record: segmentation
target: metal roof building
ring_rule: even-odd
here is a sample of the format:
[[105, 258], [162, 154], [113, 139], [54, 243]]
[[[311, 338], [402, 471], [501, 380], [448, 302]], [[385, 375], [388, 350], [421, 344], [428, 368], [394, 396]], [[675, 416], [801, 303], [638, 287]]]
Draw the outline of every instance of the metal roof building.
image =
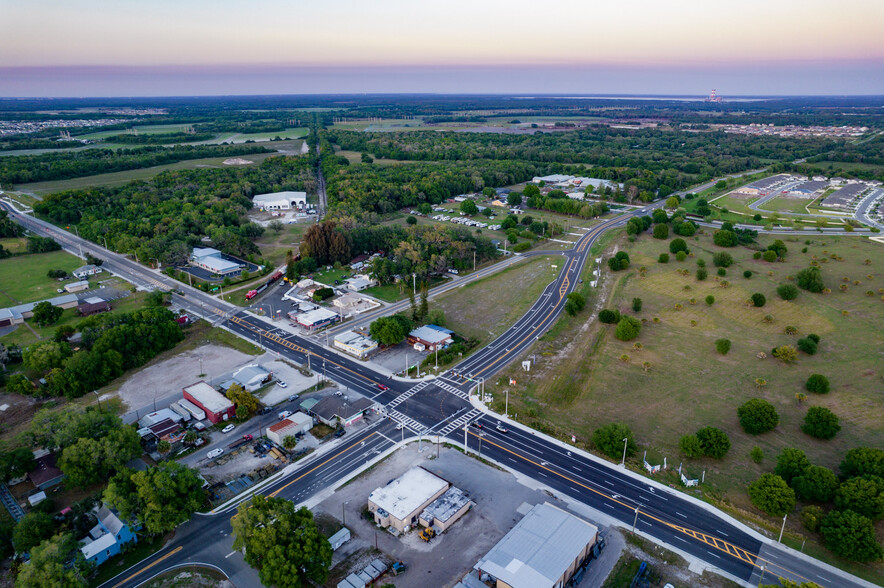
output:
[[253, 197], [253, 205], [258, 208], [262, 208], [266, 210], [287, 210], [295, 207], [300, 208], [306, 207], [307, 201], [307, 196], [306, 192], [300, 191], [284, 191], [279, 192], [257, 195]]
[[222, 394], [218, 392], [210, 385], [204, 381], [200, 381], [183, 389], [183, 395], [185, 399], [193, 403], [199, 408], [205, 411], [207, 418], [213, 423], [217, 423], [223, 420], [225, 421], [234, 416], [235, 412], [234, 404]]
[[535, 505], [474, 567], [481, 574], [488, 574], [495, 580], [497, 588], [560, 588], [567, 582], [585, 560], [598, 537], [597, 527], [548, 503]]
[[846, 185], [828, 196], [822, 201], [821, 206], [828, 207], [834, 207], [843, 208], [848, 206], [853, 199], [864, 192], [869, 187], [864, 183], [855, 183]]

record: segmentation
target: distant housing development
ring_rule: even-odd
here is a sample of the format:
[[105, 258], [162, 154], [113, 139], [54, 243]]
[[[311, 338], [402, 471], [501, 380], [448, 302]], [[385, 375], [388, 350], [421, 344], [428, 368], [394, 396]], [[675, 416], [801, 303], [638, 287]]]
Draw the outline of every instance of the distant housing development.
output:
[[306, 207], [307, 203], [307, 197], [306, 192], [294, 191], [283, 191], [272, 193], [258, 195], [253, 198], [253, 204], [256, 208], [260, 208], [266, 210], [287, 210], [295, 208], [302, 209]]

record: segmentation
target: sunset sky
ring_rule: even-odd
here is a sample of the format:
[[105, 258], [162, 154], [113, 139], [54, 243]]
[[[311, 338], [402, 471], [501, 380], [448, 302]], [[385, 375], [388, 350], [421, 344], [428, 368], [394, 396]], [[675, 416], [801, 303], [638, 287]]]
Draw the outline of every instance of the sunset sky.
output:
[[884, 0], [721, 0], [717, 2], [690, 0], [621, 0], [614, 2], [547, 0], [451, 0], [434, 2], [327, 0], [323, 1], [237, 0], [96, 0], [27, 2], [0, 0], [0, 96], [245, 94], [341, 92], [652, 93], [681, 94], [707, 93], [713, 87], [726, 94], [884, 94]]

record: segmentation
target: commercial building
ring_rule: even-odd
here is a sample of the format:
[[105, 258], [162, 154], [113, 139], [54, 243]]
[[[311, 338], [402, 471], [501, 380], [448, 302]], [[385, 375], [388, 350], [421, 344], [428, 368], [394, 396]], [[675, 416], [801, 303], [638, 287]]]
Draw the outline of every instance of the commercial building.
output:
[[80, 549], [86, 561], [99, 566], [111, 557], [119, 554], [123, 546], [131, 542], [137, 544], [137, 536], [135, 532], [141, 526], [136, 524], [135, 528], [122, 522], [115, 512], [111, 511], [107, 506], [102, 505], [96, 512], [98, 524], [93, 527], [85, 538], [80, 541], [82, 545]]
[[226, 277], [238, 275], [242, 272], [243, 264], [227, 259], [219, 250], [212, 248], [194, 248], [190, 260], [191, 264], [196, 267], [203, 269], [217, 276]]
[[420, 467], [415, 467], [384, 486], [376, 489], [368, 496], [368, 509], [374, 516], [375, 523], [385, 528], [391, 527], [402, 533], [418, 524], [419, 514], [448, 490], [450, 483]]
[[351, 402], [340, 396], [333, 395], [324, 398], [311, 407], [311, 411], [319, 420], [328, 426], [336, 428], [339, 423], [346, 427], [351, 425], [360, 420], [363, 416], [364, 412], [371, 408], [372, 402], [364, 398], [359, 398]]
[[306, 192], [294, 191], [283, 191], [279, 192], [257, 195], [253, 199], [253, 203], [254, 207], [266, 210], [289, 210], [293, 208], [304, 209], [307, 205], [307, 197]]
[[273, 425], [268, 428], [267, 432], [267, 436], [269, 440], [278, 445], [282, 446], [285, 437], [292, 436], [309, 431], [313, 426], [313, 418], [303, 412], [297, 412]]
[[439, 532], [444, 532], [475, 505], [461, 489], [451, 486], [445, 492], [422, 511], [419, 517], [419, 523], [425, 527], [433, 527]]
[[[200, 381], [187, 387], [183, 388], [183, 398], [205, 412], [205, 417], [214, 424], [227, 420], [235, 416], [235, 408], [233, 403], [223, 395], [217, 391], [204, 381]], [[183, 406], [187, 409], [187, 406], [179, 402]]]
[[99, 274], [103, 271], [101, 267], [91, 264], [89, 264], [76, 269], [71, 272], [73, 276], [81, 280], [87, 279], [90, 276]]
[[316, 309], [298, 314], [294, 317], [295, 322], [300, 326], [308, 330], [316, 330], [335, 323], [340, 318], [338, 314], [325, 308], [316, 308]]
[[378, 349], [378, 343], [369, 337], [360, 334], [349, 330], [334, 336], [334, 346], [343, 351], [360, 359], [364, 359], [374, 352]]
[[535, 505], [474, 567], [480, 575], [488, 574], [497, 588], [562, 588], [585, 561], [598, 537], [597, 527], [548, 503]]
[[248, 392], [254, 392], [272, 380], [272, 374], [273, 373], [256, 364], [243, 367], [232, 374], [231, 380], [222, 384], [222, 388], [226, 390], [234, 383], [239, 385]]
[[110, 304], [105, 300], [97, 296], [95, 297], [90, 297], [83, 300], [77, 305], [77, 312], [83, 316], [88, 316], [100, 313], [107, 312], [111, 310]]
[[434, 328], [436, 325], [426, 325], [410, 332], [408, 336], [408, 343], [419, 349], [421, 345], [425, 350], [432, 351], [443, 348], [452, 343], [452, 334], [440, 328]]

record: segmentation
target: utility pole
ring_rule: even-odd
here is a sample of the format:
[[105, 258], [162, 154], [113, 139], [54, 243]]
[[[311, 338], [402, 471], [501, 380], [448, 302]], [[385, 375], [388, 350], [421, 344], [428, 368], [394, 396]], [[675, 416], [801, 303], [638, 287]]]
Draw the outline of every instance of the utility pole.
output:
[[474, 249], [473, 256], [473, 262], [474, 260], [473, 266], [473, 270], [475, 273], [476, 269], [476, 252]]

